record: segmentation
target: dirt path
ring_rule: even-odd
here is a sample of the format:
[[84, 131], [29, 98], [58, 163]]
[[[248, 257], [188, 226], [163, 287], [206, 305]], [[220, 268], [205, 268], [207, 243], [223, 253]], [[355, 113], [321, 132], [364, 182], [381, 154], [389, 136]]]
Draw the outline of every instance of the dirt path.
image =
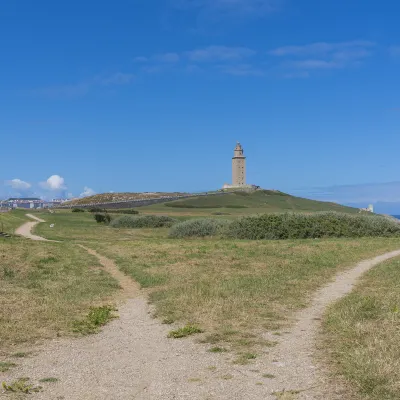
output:
[[20, 235], [26, 237], [33, 240], [42, 241], [48, 241], [48, 240], [42, 237], [34, 235], [31, 232], [34, 226], [36, 226], [38, 223], [45, 222], [45, 221], [31, 214], [26, 214], [26, 216], [30, 218], [36, 220], [31, 222], [27, 222], [20, 227], [14, 232], [18, 235]]
[[[138, 287], [120, 273], [114, 262], [89, 249], [85, 249], [98, 258], [105, 268], [121, 281], [121, 287], [132, 296], [119, 310], [119, 318], [113, 321], [99, 334], [79, 339], [61, 339], [50, 342], [41, 348], [36, 356], [24, 359], [22, 366], [11, 370], [7, 378], [27, 376], [34, 382], [44, 378], [54, 377], [59, 380], [55, 383], [43, 384], [45, 391], [30, 396], [34, 399], [95, 400], [129, 400], [133, 399], [150, 400], [212, 400], [325, 399], [326, 384], [323, 372], [315, 362], [314, 357], [316, 337], [320, 325], [319, 320], [328, 305], [350, 292], [353, 285], [362, 274], [377, 264], [400, 254], [399, 250], [359, 263], [352, 269], [337, 276], [334, 281], [317, 292], [310, 306], [297, 314], [295, 324], [289, 332], [280, 336], [264, 335], [268, 339], [278, 340], [278, 345], [262, 354], [252, 364], [243, 366], [233, 365], [230, 353], [214, 354], [207, 351], [207, 346], [194, 343], [193, 338], [179, 340], [166, 338], [170, 327], [151, 317], [151, 309], [143, 297], [137, 297]], [[339, 393], [337, 399], [344, 399]], [[263, 375], [270, 374], [269, 378]]]

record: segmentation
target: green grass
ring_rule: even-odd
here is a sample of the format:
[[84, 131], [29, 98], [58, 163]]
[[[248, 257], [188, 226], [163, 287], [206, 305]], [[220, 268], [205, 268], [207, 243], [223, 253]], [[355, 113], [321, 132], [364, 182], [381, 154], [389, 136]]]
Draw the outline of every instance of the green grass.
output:
[[53, 383], [58, 382], [58, 379], [53, 377], [47, 377], [49, 378], [44, 378], [39, 380], [40, 383]]
[[176, 330], [173, 330], [169, 332], [168, 337], [171, 338], [182, 338], [203, 332], [203, 330], [196, 326], [191, 325], [187, 325], [183, 327]]
[[99, 332], [100, 327], [104, 326], [105, 324], [116, 317], [112, 312], [115, 311], [115, 307], [111, 306], [103, 306], [99, 307], [92, 307], [89, 312], [87, 316], [83, 319], [78, 321], [73, 321], [73, 331], [80, 334], [85, 335], [97, 333]]
[[275, 331], [287, 325], [293, 312], [306, 306], [315, 290], [328, 281], [337, 273], [359, 261], [400, 247], [400, 240], [391, 238], [294, 240], [278, 241], [249, 241], [202, 239], [187, 240], [158, 238], [149, 238], [130, 241], [119, 241], [112, 244], [99, 242], [91, 244], [97, 251], [115, 260], [120, 269], [137, 280], [142, 286], [150, 289], [150, 300], [156, 307], [157, 316], [162, 320], [195, 324], [205, 331], [207, 342], [240, 352], [244, 349], [261, 348], [274, 345], [260, 338], [260, 332], [267, 330]]
[[110, 301], [119, 288], [119, 284], [108, 274], [103, 270], [95, 257], [88, 255], [86, 251], [74, 245], [67, 243], [55, 243], [37, 242], [19, 238], [0, 239], [0, 351], [4, 354], [22, 354], [30, 350], [33, 343], [40, 339], [57, 337], [58, 335], [71, 333], [73, 329], [73, 321], [87, 314], [91, 306], [98, 306]]
[[24, 222], [31, 221], [25, 214], [30, 212], [30, 210], [14, 210], [9, 212], [4, 213], [0, 213], [0, 230], [11, 234], [15, 232], [15, 229], [22, 225]]
[[7, 362], [0, 362], [0, 372], [4, 372], [8, 371], [11, 368], [15, 367], [16, 365], [15, 363]]
[[[75, 213], [65, 210], [57, 210], [52, 214], [46, 211], [35, 214], [47, 222], [35, 226], [34, 233], [52, 240], [77, 242], [81, 243], [86, 242], [90, 248], [90, 242], [110, 242], [132, 240], [137, 238], [153, 236], [167, 236], [168, 232], [168, 228], [160, 228], [156, 230], [152, 229], [114, 229], [109, 226], [102, 224], [98, 224], [94, 219], [92, 214], [88, 212], [82, 213]], [[50, 227], [51, 224], [55, 224], [53, 228]]]
[[328, 356], [325, 354], [327, 362], [335, 373], [341, 378], [354, 398], [366, 400], [398, 400], [400, 396], [400, 280], [400, 259], [394, 259], [377, 266], [365, 275], [352, 293], [331, 307], [326, 314], [324, 321], [323, 348], [329, 348]]
[[2, 383], [2, 388], [3, 388], [5, 392], [22, 393], [27, 394], [31, 394], [36, 392], [40, 392], [42, 388], [29, 383], [30, 378], [20, 378], [16, 380], [9, 384], [5, 382]]
[[260, 190], [252, 193], [235, 192], [217, 196], [203, 196], [185, 199], [166, 203], [143, 207], [140, 208], [140, 212], [153, 213], [162, 213], [170, 215], [180, 214], [193, 215], [211, 215], [217, 213], [233, 214], [232, 216], [260, 213], [282, 212], [289, 211], [303, 212], [334, 211], [348, 213], [358, 213], [358, 209], [348, 207], [333, 203], [323, 202], [296, 197], [280, 192], [264, 190]]

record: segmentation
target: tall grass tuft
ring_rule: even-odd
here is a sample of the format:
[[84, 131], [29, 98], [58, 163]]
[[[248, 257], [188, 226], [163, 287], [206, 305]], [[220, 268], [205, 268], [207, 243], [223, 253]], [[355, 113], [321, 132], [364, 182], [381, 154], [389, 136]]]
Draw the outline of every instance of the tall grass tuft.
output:
[[289, 213], [281, 214], [266, 214], [258, 216], [252, 216], [246, 217], [233, 221], [228, 227], [226, 234], [229, 237], [239, 239], [251, 239], [255, 240], [262, 239], [276, 240], [281, 239], [296, 239], [340, 237], [346, 237], [350, 238], [361, 237], [395, 237], [400, 236], [400, 225], [386, 218], [379, 216], [355, 215], [332, 212], [321, 212], [310, 214]]
[[178, 221], [173, 218], [166, 216], [158, 216], [154, 215], [138, 216], [124, 215], [115, 219], [111, 222], [110, 226], [116, 228], [151, 228], [170, 227]]
[[179, 223], [175, 225], [170, 229], [169, 236], [173, 238], [198, 237], [215, 236], [222, 233], [230, 223], [230, 221], [221, 219], [213, 219], [209, 218], [207, 219], [195, 219], [189, 220]]

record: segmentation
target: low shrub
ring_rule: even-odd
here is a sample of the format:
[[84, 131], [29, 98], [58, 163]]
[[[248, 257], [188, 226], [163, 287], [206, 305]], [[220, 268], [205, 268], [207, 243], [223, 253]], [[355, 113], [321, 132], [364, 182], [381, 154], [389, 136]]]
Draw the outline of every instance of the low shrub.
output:
[[81, 208], [74, 208], [73, 207], [72, 212], [85, 212], [85, 210]]
[[198, 237], [214, 236], [222, 233], [231, 222], [227, 220], [221, 219], [215, 219], [210, 218], [206, 219], [193, 219], [182, 222], [175, 225], [170, 229], [169, 236], [173, 238]]
[[143, 216], [137, 216], [123, 215], [113, 220], [110, 225], [115, 228], [153, 228], [170, 227], [178, 221], [173, 218], [166, 216], [147, 215]]
[[89, 208], [89, 212], [93, 213], [97, 213], [106, 212], [106, 210], [104, 209], [102, 209], [98, 207], [91, 207], [93, 208]]
[[110, 223], [111, 219], [110, 215], [106, 214], [96, 213], [95, 212], [94, 217], [97, 223], [103, 223], [107, 224]]
[[387, 237], [400, 236], [400, 225], [386, 218], [379, 216], [355, 215], [332, 212], [322, 212], [310, 214], [291, 213], [279, 214], [268, 214], [257, 216], [246, 217], [233, 221], [227, 228], [225, 232], [228, 237], [240, 239], [252, 239], [256, 240], [261, 239], [296, 239], [317, 238], [340, 237]]
[[136, 210], [132, 209], [117, 209], [113, 210], [108, 210], [108, 213], [123, 214], [125, 214], [136, 215], [140, 213]]

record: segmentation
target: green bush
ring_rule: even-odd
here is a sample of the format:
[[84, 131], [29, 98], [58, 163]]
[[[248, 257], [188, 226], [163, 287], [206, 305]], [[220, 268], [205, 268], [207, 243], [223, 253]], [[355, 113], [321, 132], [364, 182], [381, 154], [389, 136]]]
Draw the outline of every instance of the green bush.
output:
[[108, 213], [123, 214], [127, 214], [136, 215], [140, 213], [136, 210], [132, 209], [117, 209], [113, 210], [108, 210]]
[[106, 214], [95, 213], [94, 216], [95, 219], [97, 223], [103, 223], [107, 224], [110, 223], [111, 219], [110, 215]]
[[169, 236], [173, 238], [198, 237], [214, 236], [222, 233], [225, 228], [231, 223], [231, 221], [220, 219], [213, 219], [209, 218], [207, 219], [193, 219], [182, 222], [175, 225], [170, 229]]
[[261, 239], [296, 239], [317, 238], [340, 237], [387, 237], [400, 236], [400, 225], [386, 218], [379, 216], [355, 215], [332, 212], [322, 212], [311, 214], [288, 213], [282, 214], [268, 214], [257, 216], [245, 217], [234, 221], [227, 227], [226, 234], [228, 237], [240, 239], [252, 239], [256, 240]]
[[89, 212], [93, 213], [97, 213], [106, 212], [106, 210], [104, 209], [102, 209], [98, 207], [93, 207], [89, 209]]
[[85, 212], [85, 210], [81, 208], [74, 208], [73, 207], [72, 212]]
[[110, 225], [115, 228], [151, 228], [170, 227], [178, 221], [173, 218], [166, 216], [158, 216], [154, 215], [138, 216], [123, 215], [113, 220]]

